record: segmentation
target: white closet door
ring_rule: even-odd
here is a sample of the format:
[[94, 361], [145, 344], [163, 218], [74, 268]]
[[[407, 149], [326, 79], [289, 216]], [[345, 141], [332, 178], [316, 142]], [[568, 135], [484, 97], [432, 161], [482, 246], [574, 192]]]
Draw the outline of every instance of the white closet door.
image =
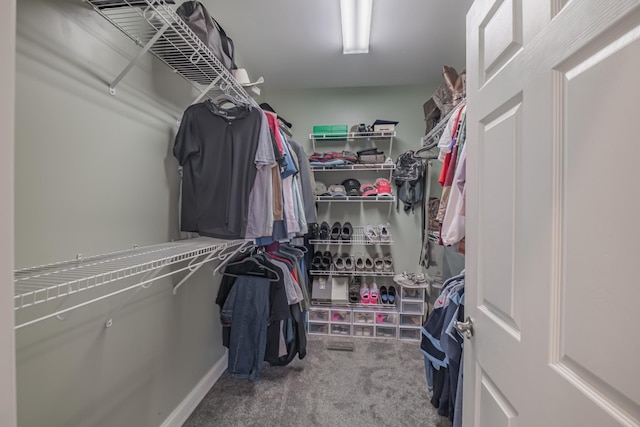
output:
[[635, 327], [640, 290], [636, 268], [640, 257], [640, 179], [638, 130], [640, 89], [640, 5], [637, 0], [476, 0], [467, 17], [468, 128], [466, 312], [473, 321], [475, 336], [465, 341], [464, 427], [593, 427], [640, 426], [640, 338]]

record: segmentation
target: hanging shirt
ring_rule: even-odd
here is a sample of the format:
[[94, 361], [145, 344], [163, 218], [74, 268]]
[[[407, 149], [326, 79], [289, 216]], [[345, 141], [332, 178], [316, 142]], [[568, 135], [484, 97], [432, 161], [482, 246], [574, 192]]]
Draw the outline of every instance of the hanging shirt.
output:
[[456, 169], [455, 174], [451, 188], [442, 226], [441, 235], [442, 241], [445, 246], [449, 246], [459, 242], [465, 237], [465, 227], [466, 221], [464, 209], [464, 191], [466, 183], [466, 149], [467, 145], [465, 144], [462, 150]]
[[273, 224], [274, 220], [273, 209], [273, 200], [272, 169], [276, 164], [276, 159], [273, 148], [272, 141], [272, 136], [268, 126], [267, 119], [263, 112], [261, 112], [261, 124], [258, 144], [258, 148], [256, 153], [255, 164], [257, 171], [255, 181], [250, 195], [249, 204], [249, 211], [245, 238], [249, 239], [264, 236], [270, 236], [273, 232]]
[[207, 101], [202, 103], [191, 105], [185, 111], [175, 141], [173, 153], [183, 168], [181, 220], [181, 230], [195, 232], [205, 236], [227, 239], [245, 238], [250, 194], [254, 184], [257, 171], [255, 163], [261, 124], [261, 115], [258, 109], [239, 106], [226, 110]]

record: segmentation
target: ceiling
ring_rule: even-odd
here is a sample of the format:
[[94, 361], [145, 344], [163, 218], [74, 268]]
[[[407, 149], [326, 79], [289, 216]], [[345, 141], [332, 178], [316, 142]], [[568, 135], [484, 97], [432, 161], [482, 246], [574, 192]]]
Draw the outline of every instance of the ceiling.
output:
[[342, 55], [339, 0], [202, 0], [212, 16], [217, 20], [235, 44], [237, 66], [247, 69], [252, 82], [262, 75], [266, 81], [260, 87], [271, 89], [409, 85], [442, 83], [442, 65], [450, 65], [460, 72], [465, 62], [465, 16], [473, 0], [374, 0], [369, 54]]

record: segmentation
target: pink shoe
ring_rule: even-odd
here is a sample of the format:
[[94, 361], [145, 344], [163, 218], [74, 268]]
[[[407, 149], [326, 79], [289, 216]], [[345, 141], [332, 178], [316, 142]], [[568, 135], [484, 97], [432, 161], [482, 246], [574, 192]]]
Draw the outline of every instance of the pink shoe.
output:
[[370, 297], [369, 290], [368, 286], [364, 283], [362, 283], [360, 290], [360, 302], [363, 304], [370, 304]]
[[379, 302], [379, 290], [377, 285], [374, 281], [371, 285], [370, 289], [369, 298], [369, 303], [372, 304], [378, 304]]

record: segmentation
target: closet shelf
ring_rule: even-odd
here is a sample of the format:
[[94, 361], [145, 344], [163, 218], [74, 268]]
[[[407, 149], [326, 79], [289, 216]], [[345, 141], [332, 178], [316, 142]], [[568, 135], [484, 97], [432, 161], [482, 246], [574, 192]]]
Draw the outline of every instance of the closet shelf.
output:
[[395, 170], [395, 163], [381, 163], [379, 164], [355, 164], [349, 165], [327, 166], [319, 166], [311, 165], [311, 171], [334, 171], [357, 170], [370, 170], [374, 171], [383, 170]]
[[395, 196], [379, 196], [317, 196], [316, 202], [395, 202], [396, 199]]
[[311, 133], [309, 138], [316, 141], [343, 141], [358, 140], [362, 139], [371, 140], [387, 139], [392, 138], [396, 136], [396, 131], [392, 132], [352, 132], [345, 134], [340, 135], [324, 134]]
[[[80, 307], [135, 288], [145, 287], [153, 281], [186, 270], [191, 271], [174, 288], [174, 293], [181, 284], [203, 264], [215, 259], [224, 260], [247, 244], [246, 240], [224, 240], [205, 237], [183, 240], [137, 248], [84, 258], [17, 270], [14, 273], [14, 308], [16, 312], [38, 305], [60, 299], [59, 307], [51, 307], [46, 314], [38, 318], [16, 323], [16, 329], [62, 314]], [[98, 288], [104, 289], [103, 294], [97, 297], [83, 301], [67, 308], [60, 309], [65, 297], [83, 293]], [[124, 288], [100, 287], [144, 273], [139, 283]], [[181, 262], [190, 262], [186, 266], [158, 275], [162, 268]]]
[[175, 72], [193, 85], [199, 94], [194, 102], [197, 102], [205, 96], [213, 97], [223, 91], [242, 101], [256, 105], [253, 99], [237, 81], [233, 76], [177, 14], [165, 0], [121, 0], [109, 3], [109, 7], [105, 7], [105, 0], [84, 0], [98, 13], [142, 48], [137, 55], [114, 80], [110, 85], [110, 93], [115, 96], [115, 88], [119, 82], [144, 55], [148, 51], [161, 60]]
[[310, 270], [310, 274], [316, 276], [355, 276], [378, 277], [393, 277], [396, 273], [393, 271], [355, 271], [353, 270], [349, 271], [333, 270], [329, 271], [325, 270]]
[[364, 226], [353, 226], [353, 231], [351, 236], [349, 240], [318, 239], [313, 239], [309, 240], [309, 243], [314, 244], [339, 245], [357, 245], [361, 246], [366, 245], [390, 245], [394, 243], [390, 235], [388, 240], [380, 241], [372, 241], [368, 239], [365, 235]]

